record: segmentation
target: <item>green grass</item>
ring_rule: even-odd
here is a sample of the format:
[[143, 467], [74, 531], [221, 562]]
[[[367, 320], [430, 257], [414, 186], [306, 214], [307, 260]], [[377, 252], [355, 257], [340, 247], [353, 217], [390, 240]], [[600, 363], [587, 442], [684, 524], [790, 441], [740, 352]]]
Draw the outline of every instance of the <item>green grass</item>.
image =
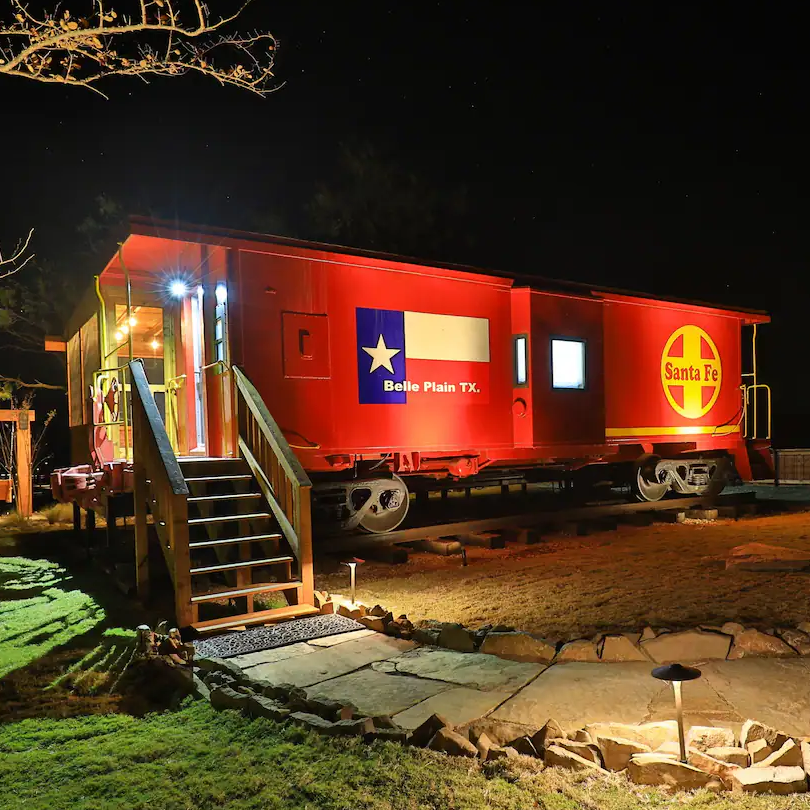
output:
[[155, 808], [166, 810], [337, 810], [451, 809], [543, 810], [635, 810], [639, 808], [681, 808], [685, 805], [712, 810], [778, 810], [808, 806], [803, 798], [715, 795], [704, 791], [683, 795], [633, 788], [620, 776], [593, 778], [552, 769], [544, 771], [532, 761], [481, 768], [479, 764], [385, 742], [367, 746], [356, 740], [334, 740], [261, 719], [251, 721], [234, 712], [215, 713], [207, 703], [187, 703], [177, 712], [150, 715], [140, 719], [120, 714], [61, 720], [28, 720], [0, 727], [0, 805], [6, 810], [140, 810]]
[[31, 663], [51, 650], [92, 629], [105, 619], [104, 612], [89, 595], [70, 587], [70, 577], [64, 569], [52, 562], [18, 557], [0, 557], [0, 677]]

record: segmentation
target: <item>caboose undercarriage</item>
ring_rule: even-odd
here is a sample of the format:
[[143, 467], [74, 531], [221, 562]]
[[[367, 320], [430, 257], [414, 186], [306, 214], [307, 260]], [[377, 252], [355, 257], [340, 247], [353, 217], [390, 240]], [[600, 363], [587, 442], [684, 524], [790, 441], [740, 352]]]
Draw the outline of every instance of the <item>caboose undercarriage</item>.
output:
[[718, 495], [732, 478], [737, 477], [732, 458], [724, 451], [664, 458], [653, 454], [644, 454], [634, 460], [601, 460], [594, 462], [575, 461], [528, 467], [490, 467], [476, 475], [460, 477], [445, 473], [398, 475], [389, 469], [380, 471], [380, 462], [359, 464], [352, 469], [350, 478], [327, 477], [314, 485], [314, 507], [319, 521], [346, 531], [361, 530], [370, 533], [387, 533], [400, 526], [408, 514], [412, 496], [429, 496], [430, 492], [452, 488], [469, 489], [514, 483], [524, 485], [546, 482], [557, 483], [572, 496], [586, 498], [597, 489], [623, 488], [638, 501], [656, 502], [669, 495]]

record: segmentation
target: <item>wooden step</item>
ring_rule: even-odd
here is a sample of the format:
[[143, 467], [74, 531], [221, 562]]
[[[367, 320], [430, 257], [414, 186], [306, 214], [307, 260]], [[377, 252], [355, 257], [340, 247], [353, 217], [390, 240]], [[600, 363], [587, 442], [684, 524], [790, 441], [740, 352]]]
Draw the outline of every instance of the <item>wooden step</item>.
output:
[[189, 543], [189, 549], [205, 548], [237, 544], [248, 542], [260, 542], [270, 540], [281, 540], [283, 536], [279, 533], [270, 533], [268, 534], [262, 534], [243, 536], [222, 538], [202, 541], [194, 541]]
[[228, 474], [224, 475], [193, 476], [185, 478], [185, 482], [193, 484], [202, 483], [213, 483], [231, 481], [245, 481], [252, 480], [253, 476], [250, 474]]
[[294, 561], [294, 557], [288, 555], [254, 560], [247, 560], [230, 563], [216, 564], [207, 566], [192, 568], [189, 570], [191, 575], [205, 574], [224, 571], [228, 571], [264, 565], [271, 565], [292, 562]]
[[225, 618], [193, 623], [191, 626], [200, 633], [221, 631], [236, 627], [270, 623], [316, 615], [321, 612], [316, 607], [309, 605], [296, 605], [287, 607], [261, 611]]
[[239, 515], [241, 514], [222, 516], [217, 516], [197, 518], [192, 518], [188, 520], [189, 526], [202, 525], [224, 522], [230, 522], [237, 521], [262, 519], [271, 517], [271, 513], [267, 512], [260, 512]]
[[204, 503], [261, 498], [262, 494], [259, 492], [252, 492], [250, 493], [239, 493], [219, 494], [200, 496], [194, 496], [188, 497], [188, 503]]
[[235, 598], [240, 596], [255, 595], [260, 593], [284, 590], [290, 590], [302, 587], [301, 581], [289, 581], [291, 582], [271, 583], [265, 583], [226, 591], [214, 592], [210, 592], [202, 594], [192, 595], [191, 600], [192, 603], [198, 603], [208, 601], [213, 601], [218, 599]]

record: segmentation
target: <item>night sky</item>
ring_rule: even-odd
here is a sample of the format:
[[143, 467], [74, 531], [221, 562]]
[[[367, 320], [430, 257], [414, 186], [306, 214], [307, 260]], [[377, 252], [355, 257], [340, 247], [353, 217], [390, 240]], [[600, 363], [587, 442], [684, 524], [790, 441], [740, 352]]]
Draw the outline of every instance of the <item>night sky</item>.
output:
[[[468, 229], [478, 238], [445, 245], [444, 258], [483, 266], [766, 309], [776, 324], [762, 328], [761, 377], [777, 389], [777, 439], [788, 445], [810, 439], [797, 426], [810, 415], [805, 318], [810, 287], [807, 270], [807, 72], [802, 20], [761, 5], [757, 14], [739, 4], [696, 7], [650, 4], [501, 3], [277, 3], [255, 0], [242, 28], [269, 28], [281, 41], [276, 74], [283, 87], [265, 99], [194, 77], [143, 84], [136, 79], [115, 79], [104, 86], [109, 102], [87, 92], [0, 77], [3, 205], [0, 238], [6, 241], [34, 225], [39, 255], [66, 259], [79, 251], [76, 228], [100, 194], [189, 221], [249, 227], [257, 213], [281, 217], [296, 235], [307, 235], [303, 211], [318, 182], [330, 182], [341, 141], [362, 138], [442, 190], [464, 185], [469, 191]], [[85, 281], [101, 268], [79, 266], [70, 270]]]

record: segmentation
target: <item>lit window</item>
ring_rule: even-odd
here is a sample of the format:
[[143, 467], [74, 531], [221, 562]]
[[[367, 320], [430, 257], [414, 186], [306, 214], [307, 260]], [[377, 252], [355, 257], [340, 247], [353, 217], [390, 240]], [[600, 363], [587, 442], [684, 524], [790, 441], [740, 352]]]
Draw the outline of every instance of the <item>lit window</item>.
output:
[[514, 337], [514, 349], [515, 363], [514, 367], [515, 373], [515, 386], [525, 386], [527, 383], [527, 372], [528, 360], [527, 355], [528, 351], [527, 342], [527, 336], [523, 335]]
[[585, 389], [585, 342], [580, 340], [552, 339], [551, 343], [552, 355], [552, 387], [556, 389]]

